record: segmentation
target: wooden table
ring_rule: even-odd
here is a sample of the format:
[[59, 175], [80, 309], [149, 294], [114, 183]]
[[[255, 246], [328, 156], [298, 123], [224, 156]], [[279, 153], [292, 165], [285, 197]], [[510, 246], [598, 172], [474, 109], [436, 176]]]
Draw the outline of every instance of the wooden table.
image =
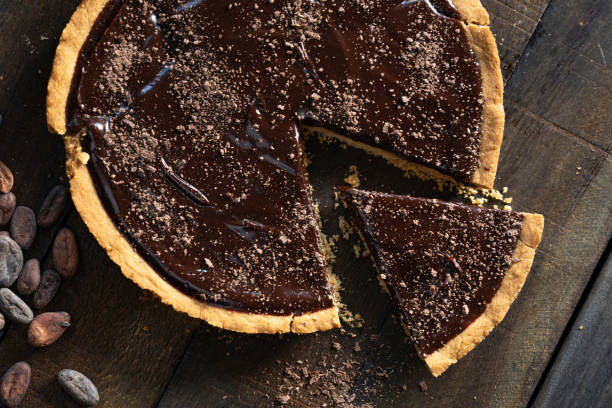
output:
[[[60, 368], [74, 368], [90, 376], [100, 389], [103, 407], [266, 407], [275, 405], [285, 365], [301, 360], [306, 367], [315, 367], [323, 357], [337, 362], [356, 361], [349, 380], [357, 401], [383, 407], [514, 407], [531, 405], [541, 407], [611, 406], [612, 269], [609, 240], [612, 233], [612, 77], [612, 3], [608, 0], [484, 0], [499, 45], [505, 81], [506, 128], [496, 187], [509, 186], [514, 209], [544, 213], [546, 220], [544, 237], [525, 287], [500, 326], [467, 357], [434, 381], [404, 338], [385, 295], [380, 293], [370, 261], [354, 257], [353, 245], [360, 245], [355, 236], [336, 244], [336, 270], [344, 283], [343, 299], [353, 313], [359, 313], [365, 321], [363, 326], [305, 336], [250, 336], [221, 331], [173, 311], [123, 277], [85, 228], [77, 213], [72, 208], [60, 223], [77, 231], [82, 261], [78, 276], [63, 283], [58, 295], [46, 310], [66, 310], [72, 314], [73, 325], [60, 341], [47, 349], [35, 350], [25, 344], [25, 328], [11, 325], [0, 342], [0, 372], [19, 359], [31, 363], [34, 378], [23, 407], [73, 407], [53, 379]], [[17, 202], [38, 209], [46, 192], [56, 183], [65, 183], [64, 152], [60, 138], [47, 133], [44, 116], [46, 85], [58, 37], [79, 0], [29, 1], [0, 1], [0, 158], [15, 171]], [[419, 194], [427, 189], [384, 163], [359, 151], [312, 140], [307, 144], [313, 163], [309, 169], [316, 199], [320, 202], [326, 233], [338, 233], [337, 220], [344, 210], [333, 208], [332, 185], [342, 184], [350, 165], [357, 162], [364, 188]], [[49, 246], [56, 228], [40, 231], [35, 245], [26, 254], [50, 265]], [[319, 407], [327, 400], [304, 393], [291, 396], [290, 406]], [[425, 380], [429, 390], [424, 393], [416, 384]], [[382, 380], [375, 375], [378, 369], [386, 374]], [[362, 351], [353, 351], [357, 341]]]

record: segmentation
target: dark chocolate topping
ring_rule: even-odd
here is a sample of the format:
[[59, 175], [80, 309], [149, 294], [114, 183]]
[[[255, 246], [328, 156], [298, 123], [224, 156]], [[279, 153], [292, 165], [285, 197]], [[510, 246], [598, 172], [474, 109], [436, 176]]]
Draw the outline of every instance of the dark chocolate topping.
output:
[[[91, 154], [91, 169], [98, 191], [115, 223], [164, 278], [185, 292], [215, 304], [241, 310], [277, 314], [302, 313], [332, 306], [332, 291], [329, 287], [298, 132], [299, 123], [322, 125], [438, 169], [462, 180], [469, 180], [478, 164], [482, 109], [481, 74], [461, 22], [438, 13], [427, 1], [356, 0], [318, 1], [304, 0], [248, 1], [194, 0], [189, 2], [128, 0], [111, 4], [99, 18], [96, 33], [101, 25], [107, 29], [89, 40], [96, 48], [83, 50], [75, 105], [69, 113], [74, 127], [87, 126], [84, 149]], [[452, 15], [454, 8], [445, 1], [435, 1], [443, 13]]]
[[519, 213], [410, 197], [368, 192], [352, 189], [342, 189], [343, 200], [348, 203], [352, 218], [364, 237], [394, 302], [415, 343], [425, 356], [437, 350], [460, 333], [482, 314], [499, 288], [507, 270], [513, 262], [512, 257], [520, 235], [523, 216]]

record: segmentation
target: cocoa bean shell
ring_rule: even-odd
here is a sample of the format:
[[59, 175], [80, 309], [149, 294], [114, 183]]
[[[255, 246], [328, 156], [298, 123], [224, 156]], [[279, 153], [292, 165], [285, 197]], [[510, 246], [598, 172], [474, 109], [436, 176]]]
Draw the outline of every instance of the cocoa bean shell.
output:
[[62, 185], [58, 185], [53, 187], [44, 199], [38, 214], [38, 225], [44, 228], [50, 226], [56, 222], [65, 210], [68, 200], [68, 189]]
[[16, 290], [22, 295], [27, 295], [31, 294], [38, 288], [41, 279], [40, 266], [39, 260], [34, 258], [27, 261], [24, 265], [17, 279]]
[[9, 237], [2, 235], [4, 236], [0, 236], [0, 286], [8, 287], [12, 285], [17, 278], [23, 266], [23, 253], [17, 242]]
[[63, 278], [68, 278], [74, 276], [77, 272], [79, 261], [79, 256], [78, 245], [74, 234], [69, 228], [61, 228], [58, 232], [55, 238], [52, 251], [55, 268]]
[[31, 380], [31, 368], [28, 363], [22, 361], [17, 363], [16, 363], [5, 372], [0, 381], [0, 400], [6, 407], [13, 408], [19, 406], [19, 405], [25, 396]]
[[29, 249], [29, 248], [33, 242], [36, 235], [37, 226], [35, 213], [31, 208], [23, 206], [18, 206], [15, 211], [11, 219], [10, 230], [12, 238], [24, 249]]
[[80, 404], [86, 406], [91, 406], [96, 405], [99, 401], [99, 394], [97, 388], [90, 379], [80, 372], [70, 369], [63, 369], [57, 375], [57, 379], [62, 389], [73, 399]]
[[24, 324], [29, 324], [33, 318], [33, 313], [29, 306], [11, 290], [7, 288], [0, 288], [0, 311], [4, 314], [7, 319]]
[[65, 312], [46, 312], [35, 317], [28, 327], [27, 339], [29, 344], [34, 347], [44, 347], [54, 343], [66, 330], [70, 325], [70, 315]]
[[53, 262], [58, 273], [64, 278], [69, 278], [76, 274], [79, 264], [79, 247], [74, 234], [69, 228], [62, 228], [57, 233], [53, 242]]
[[61, 277], [55, 270], [49, 269], [42, 272], [39, 286], [34, 292], [32, 299], [32, 305], [37, 309], [41, 309], [47, 306], [55, 296], [61, 284]]
[[0, 193], [7, 193], [12, 190], [14, 179], [13, 174], [6, 164], [0, 161]]
[[10, 220], [15, 210], [16, 206], [16, 197], [14, 193], [8, 192], [9, 193], [0, 194], [0, 226], [6, 225]]

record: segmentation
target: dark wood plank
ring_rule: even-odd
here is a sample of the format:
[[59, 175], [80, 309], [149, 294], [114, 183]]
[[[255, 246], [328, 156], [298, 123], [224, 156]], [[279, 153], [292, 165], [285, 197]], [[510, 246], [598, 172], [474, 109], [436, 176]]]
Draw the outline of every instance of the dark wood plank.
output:
[[[81, 267], [77, 276], [63, 284], [56, 298], [45, 310], [65, 310], [72, 315], [73, 325], [57, 344], [43, 350], [35, 350], [25, 344], [26, 327], [14, 324], [7, 330], [0, 343], [0, 373], [18, 360], [24, 359], [32, 365], [34, 378], [23, 406], [38, 407], [72, 406], [55, 383], [54, 376], [62, 368], [74, 368], [88, 374], [99, 386], [102, 398], [101, 406], [115, 407], [120, 406], [152, 406], [166, 383], [192, 333], [199, 323], [177, 313], [145, 293], [121, 275], [73, 211], [67, 222], [76, 232], [81, 248]], [[47, 132], [44, 113], [47, 81], [59, 34], [79, 1], [64, 0], [50, 3], [43, 2], [29, 8], [18, 2], [0, 2], [0, 105], [0, 160], [8, 164], [15, 174], [15, 191], [19, 204], [28, 205], [37, 211], [45, 195], [54, 184], [66, 183], [63, 145], [60, 138]], [[50, 266], [48, 250], [59, 224], [47, 230], [39, 229], [37, 240], [25, 256], [41, 258], [46, 266]]]
[[609, 65], [612, 61], [612, 35], [610, 31], [612, 24], [612, 2], [605, 0], [589, 0], [569, 3], [563, 5], [553, 1], [537, 33], [537, 47], [527, 51], [519, 74], [514, 77], [509, 85], [511, 89], [517, 87], [521, 92], [506, 93], [506, 100], [517, 104], [551, 124], [584, 139], [608, 152], [612, 150], [612, 117], [609, 112], [612, 101], [612, 70]]
[[[213, 406], [247, 406], [252, 402], [265, 406], [277, 395], [285, 373], [285, 363], [295, 367], [297, 360], [304, 360], [310, 369], [317, 366], [316, 361], [324, 356], [336, 362], [357, 360], [360, 368], [350, 375], [357, 402], [369, 402], [376, 406], [428, 406], [445, 407], [468, 406], [525, 406], [612, 231], [612, 206], [607, 198], [612, 181], [612, 159], [587, 129], [597, 135], [600, 129], [578, 110], [565, 109], [565, 121], [574, 125], [572, 129], [585, 129], [585, 134], [574, 134], [534, 109], [540, 102], [549, 104], [558, 87], [578, 90], [580, 83], [557, 83], [556, 71], [550, 69], [545, 77], [535, 75], [542, 69], [538, 55], [550, 65], [567, 64], [575, 47], [571, 43], [559, 50], [550, 47], [548, 36], [561, 35], [583, 20], [565, 19], [564, 10], [577, 6], [554, 0], [553, 10], [545, 15], [541, 28], [527, 48], [524, 59], [518, 67], [506, 90], [507, 126], [497, 186], [509, 186], [516, 210], [543, 212], [547, 219], [544, 238], [526, 286], [504, 321], [483, 344], [441, 377], [433, 380], [408, 343], [394, 317], [378, 312], [390, 306], [380, 295], [369, 260], [355, 265], [352, 245], [360, 245], [356, 237], [338, 244], [336, 272], [345, 284], [344, 299], [353, 311], [366, 317], [366, 328], [339, 333], [322, 333], [316, 336], [254, 339], [244, 335], [232, 335], [234, 341], [229, 344], [204, 330], [196, 335], [161, 401], [161, 407], [197, 407], [204, 401]], [[362, 186], [379, 190], [422, 194], [426, 188], [413, 180], [407, 180], [385, 164], [362, 153], [309, 143], [313, 163], [309, 170], [323, 217], [331, 226], [342, 212], [330, 211], [330, 186], [344, 177], [350, 164], [357, 164], [363, 179]], [[521, 14], [539, 19], [530, 2], [496, 2], [494, 19], [511, 21]], [[588, 44], [602, 34], [596, 29], [608, 18], [606, 6], [599, 10], [593, 2], [583, 1], [579, 7], [591, 8], [589, 29], [581, 31], [580, 44]], [[601, 87], [583, 92], [581, 103], [603, 114], [602, 120], [610, 119], [604, 108], [609, 104]], [[514, 63], [510, 51], [520, 52], [528, 37], [506, 50], [501, 46], [506, 72], [511, 72]], [[320, 406], [321, 401], [303, 393], [291, 397], [291, 403], [297, 406]], [[344, 347], [339, 353], [329, 353], [329, 341], [339, 341]], [[381, 368], [388, 377], [381, 383], [372, 373]], [[419, 380], [426, 380], [430, 388], [426, 394], [416, 386]], [[356, 341], [364, 346], [357, 356], [349, 350]], [[497, 17], [510, 3], [513, 17]], [[530, 90], [534, 80], [539, 81], [541, 96]], [[517, 33], [506, 27], [508, 39]], [[597, 78], [605, 83], [610, 76]], [[374, 333], [376, 342], [369, 341]]]
[[541, 16], [550, 0], [530, 0], [526, 1], [504, 0], [481, 0], [482, 4], [487, 10], [490, 16], [492, 30], [497, 41], [500, 58], [502, 62], [502, 71], [505, 82], [509, 79], [532, 35], [535, 30]]
[[612, 406], [612, 365], [610, 365], [610, 356], [612, 352], [612, 339], [609, 335], [612, 331], [612, 323], [610, 319], [612, 312], [612, 305], [610, 301], [612, 294], [612, 257], [609, 257], [602, 269], [561, 348], [558, 357], [554, 362], [533, 405], [535, 407], [549, 408], [580, 407], [607, 407]]

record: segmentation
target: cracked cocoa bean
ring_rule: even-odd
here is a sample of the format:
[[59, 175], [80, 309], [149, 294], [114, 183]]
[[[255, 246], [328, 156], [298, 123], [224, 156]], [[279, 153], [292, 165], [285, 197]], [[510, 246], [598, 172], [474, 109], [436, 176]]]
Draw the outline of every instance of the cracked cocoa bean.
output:
[[38, 225], [44, 228], [50, 226], [57, 221], [62, 214], [68, 201], [68, 191], [66, 187], [62, 185], [58, 185], [53, 187], [45, 198], [38, 213]]
[[34, 292], [38, 287], [40, 283], [41, 276], [40, 271], [40, 264], [38, 260], [34, 258], [27, 261], [24, 265], [17, 279], [16, 289], [20, 294], [24, 295], [28, 295]]
[[70, 325], [70, 315], [65, 312], [46, 312], [35, 317], [28, 327], [27, 339], [29, 344], [34, 347], [45, 347], [57, 341]]
[[25, 395], [29, 386], [31, 378], [31, 368], [28, 363], [22, 361], [17, 363], [16, 363], [5, 372], [0, 381], [0, 400], [6, 407], [13, 408], [19, 406]]
[[73, 399], [80, 404], [86, 406], [91, 406], [96, 405], [99, 401], [99, 394], [97, 388], [89, 378], [77, 371], [69, 369], [63, 369], [57, 375], [57, 379], [62, 389]]
[[7, 193], [12, 190], [14, 179], [13, 174], [6, 164], [0, 161], [0, 193]]
[[41, 309], [48, 305], [54, 297], [59, 289], [61, 282], [61, 277], [56, 271], [49, 269], [42, 272], [39, 286], [35, 291], [32, 300], [33, 306], [37, 309]]
[[58, 232], [53, 244], [53, 258], [55, 267], [59, 274], [64, 278], [68, 278], [74, 276], [77, 272], [79, 260], [78, 245], [74, 234], [69, 228], [61, 228]]
[[11, 290], [7, 288], [2, 288], [0, 291], [0, 311], [4, 313], [5, 317], [18, 323], [25, 324], [29, 324], [33, 318], [33, 313], [29, 306]]
[[14, 240], [7, 236], [0, 236], [0, 286], [8, 287], [8, 286], [12, 285], [17, 278], [23, 266], [23, 254], [21, 249], [17, 243]]
[[10, 225], [10, 230], [12, 238], [24, 249], [29, 249], [29, 248], [33, 242], [36, 235], [36, 231], [37, 227], [36, 218], [34, 211], [28, 207], [22, 206], [18, 206], [13, 214]]
[[4, 194], [0, 194], [0, 226], [6, 225], [10, 220], [15, 210], [16, 206], [16, 197], [14, 193], [9, 192]]

